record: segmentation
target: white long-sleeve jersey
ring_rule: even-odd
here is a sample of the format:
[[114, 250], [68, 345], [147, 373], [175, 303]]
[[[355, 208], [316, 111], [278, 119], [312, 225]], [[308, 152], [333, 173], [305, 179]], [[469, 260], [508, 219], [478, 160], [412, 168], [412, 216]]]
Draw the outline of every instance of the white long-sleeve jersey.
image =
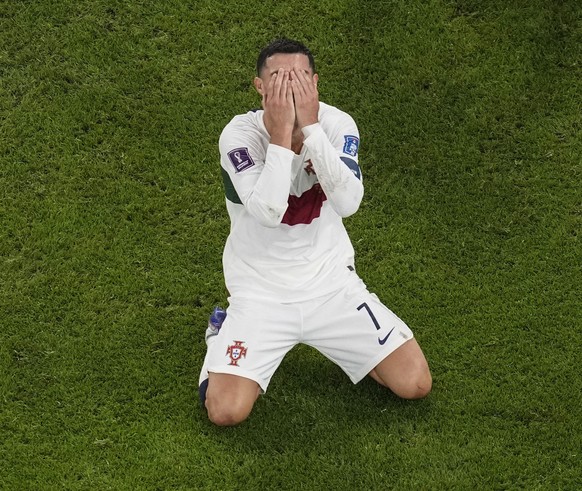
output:
[[223, 266], [227, 289], [232, 296], [275, 299], [285, 302], [301, 301], [328, 293], [346, 282], [354, 263], [354, 250], [341, 219], [357, 211], [363, 195], [362, 177], [358, 163], [359, 134], [355, 123], [349, 115], [332, 106], [320, 102], [319, 122], [302, 129], [305, 137], [300, 155], [290, 150], [270, 143], [270, 138], [263, 121], [264, 111], [259, 110], [234, 117], [221, 134], [219, 144], [227, 207], [231, 222], [231, 227], [223, 255]]

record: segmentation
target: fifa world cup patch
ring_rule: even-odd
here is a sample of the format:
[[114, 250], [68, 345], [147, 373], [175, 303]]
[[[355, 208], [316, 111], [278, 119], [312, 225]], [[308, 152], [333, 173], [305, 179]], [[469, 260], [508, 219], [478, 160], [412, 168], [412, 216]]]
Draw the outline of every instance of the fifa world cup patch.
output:
[[226, 355], [230, 356], [230, 361], [229, 365], [234, 366], [239, 366], [238, 363], [241, 358], [246, 358], [247, 348], [243, 346], [244, 341], [234, 341], [234, 344], [227, 347]]
[[344, 135], [344, 139], [345, 141], [343, 149], [343, 153], [344, 153], [353, 157], [357, 157], [360, 140], [357, 136], [349, 135]]
[[238, 173], [249, 168], [255, 165], [249, 153], [248, 148], [238, 148], [228, 152], [228, 156], [231, 162], [235, 168]]

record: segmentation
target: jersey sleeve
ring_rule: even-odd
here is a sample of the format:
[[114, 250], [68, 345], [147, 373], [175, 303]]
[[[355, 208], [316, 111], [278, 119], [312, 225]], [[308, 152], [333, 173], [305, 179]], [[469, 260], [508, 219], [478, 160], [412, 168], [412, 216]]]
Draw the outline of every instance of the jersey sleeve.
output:
[[229, 183], [249, 214], [256, 218], [262, 226], [275, 227], [279, 225], [287, 208], [290, 188], [293, 154], [291, 150], [273, 144], [269, 144], [266, 151], [257, 142], [253, 140], [251, 131], [231, 130], [227, 126], [221, 135], [219, 145], [223, 174]]
[[361, 202], [363, 195], [362, 177], [358, 162], [359, 134], [356, 124], [349, 115], [342, 113], [335, 122], [335, 129], [326, 133], [319, 122], [303, 128], [305, 138], [304, 143], [308, 150], [317, 178], [331, 205], [338, 215], [346, 217], [356, 212]]

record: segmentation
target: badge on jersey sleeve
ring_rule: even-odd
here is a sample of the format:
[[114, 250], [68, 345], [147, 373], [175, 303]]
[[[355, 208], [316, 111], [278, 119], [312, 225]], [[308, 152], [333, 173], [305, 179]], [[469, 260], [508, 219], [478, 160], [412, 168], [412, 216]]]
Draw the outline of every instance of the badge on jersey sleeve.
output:
[[232, 150], [227, 154], [237, 173], [245, 170], [255, 165], [249, 153], [248, 148], [237, 148]]
[[356, 157], [358, 152], [359, 144], [359, 139], [357, 136], [349, 135], [344, 135], [344, 141], [345, 141], [343, 149], [343, 153]]

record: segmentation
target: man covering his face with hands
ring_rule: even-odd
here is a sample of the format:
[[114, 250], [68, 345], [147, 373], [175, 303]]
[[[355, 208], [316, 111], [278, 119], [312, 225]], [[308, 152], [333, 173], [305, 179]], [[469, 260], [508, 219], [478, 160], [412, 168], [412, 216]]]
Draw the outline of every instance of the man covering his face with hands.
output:
[[254, 86], [262, 98], [262, 109], [234, 117], [222, 132], [219, 143], [227, 209], [232, 223], [223, 254], [223, 268], [229, 296], [225, 320], [220, 328], [207, 333], [208, 349], [200, 375], [200, 395], [211, 421], [218, 425], [235, 425], [247, 419], [258, 396], [266, 391], [271, 378], [287, 352], [300, 342], [314, 347], [342, 369], [355, 384], [367, 375], [401, 397], [411, 399], [422, 398], [431, 391], [432, 380], [427, 362], [409, 327], [368, 290], [355, 271], [354, 250], [341, 219], [357, 212], [363, 195], [362, 176], [358, 159], [360, 139], [356, 124], [348, 114], [319, 100], [318, 79], [312, 54], [307, 47], [296, 41], [281, 39], [273, 42], [260, 52]]

